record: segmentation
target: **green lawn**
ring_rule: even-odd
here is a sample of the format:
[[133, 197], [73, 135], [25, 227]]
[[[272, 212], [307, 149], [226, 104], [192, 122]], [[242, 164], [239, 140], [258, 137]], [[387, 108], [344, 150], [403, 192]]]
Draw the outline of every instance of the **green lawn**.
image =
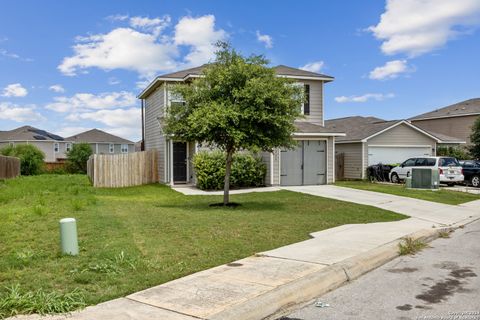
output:
[[[208, 204], [221, 201], [221, 196], [185, 196], [159, 184], [121, 189], [93, 189], [85, 175], [43, 175], [0, 182], [0, 317], [10, 314], [15, 307], [16, 294], [6, 295], [13, 286], [25, 294], [41, 289], [45, 293], [67, 294], [73, 292], [83, 295], [87, 304], [93, 304], [118, 297], [263, 251], [307, 239], [309, 233], [349, 223], [362, 223], [399, 220], [405, 216], [376, 208], [286, 191], [233, 195], [232, 200], [243, 205], [234, 209], [216, 207], [212, 208]], [[59, 251], [59, 239], [58, 220], [64, 217], [76, 217], [81, 250], [79, 257], [60, 256]], [[30, 312], [40, 310], [33, 307]]]
[[475, 200], [480, 200], [480, 195], [473, 194], [455, 191], [450, 191], [442, 189], [436, 191], [407, 189], [404, 185], [398, 184], [399, 185], [389, 184], [374, 183], [367, 181], [337, 181], [336, 185], [344, 187], [348, 187], [358, 189], [378, 192], [420, 199], [440, 203], [456, 205]]

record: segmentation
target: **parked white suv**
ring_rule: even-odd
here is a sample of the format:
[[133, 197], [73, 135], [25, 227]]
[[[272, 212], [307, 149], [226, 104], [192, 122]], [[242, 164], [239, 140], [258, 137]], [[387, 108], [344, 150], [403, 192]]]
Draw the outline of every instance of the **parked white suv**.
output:
[[393, 168], [390, 172], [389, 177], [391, 182], [398, 183], [411, 175], [412, 168], [433, 168], [439, 170], [440, 182], [450, 185], [464, 181], [463, 169], [457, 159], [450, 157], [418, 157], [416, 158], [411, 158], [405, 161], [399, 166]]

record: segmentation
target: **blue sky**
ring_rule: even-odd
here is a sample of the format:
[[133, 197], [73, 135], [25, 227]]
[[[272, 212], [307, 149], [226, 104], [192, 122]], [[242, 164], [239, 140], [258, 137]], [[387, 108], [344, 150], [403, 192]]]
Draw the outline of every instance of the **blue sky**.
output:
[[480, 36], [477, 29], [480, 25], [480, 0], [470, 0], [308, 1], [96, 1], [2, 1], [0, 13], [0, 131], [28, 124], [66, 136], [95, 127], [135, 140], [140, 138], [140, 103], [135, 97], [144, 85], [156, 75], [204, 63], [212, 58], [213, 50], [211, 43], [223, 38], [244, 54], [256, 53], [265, 54], [273, 65], [281, 64], [303, 68], [334, 76], [335, 81], [325, 86], [325, 106], [326, 118], [360, 115], [372, 115], [387, 119], [405, 118], [459, 101], [480, 96]]

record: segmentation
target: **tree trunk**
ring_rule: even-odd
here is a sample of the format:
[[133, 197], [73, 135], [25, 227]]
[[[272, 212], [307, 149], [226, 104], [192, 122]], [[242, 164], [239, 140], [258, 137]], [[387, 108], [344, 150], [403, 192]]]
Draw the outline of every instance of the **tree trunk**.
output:
[[227, 150], [226, 163], [226, 167], [224, 183], [224, 197], [223, 204], [226, 205], [229, 203], [229, 195], [230, 183], [231, 167], [233, 160], [233, 156], [234, 150], [235, 149], [231, 148]]

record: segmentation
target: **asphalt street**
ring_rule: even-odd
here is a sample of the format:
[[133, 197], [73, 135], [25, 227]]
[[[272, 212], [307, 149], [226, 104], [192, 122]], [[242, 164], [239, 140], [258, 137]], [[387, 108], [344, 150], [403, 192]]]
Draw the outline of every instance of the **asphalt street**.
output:
[[428, 248], [413, 256], [402, 256], [367, 274], [333, 291], [315, 299], [311, 304], [280, 319], [285, 320], [370, 319], [396, 319], [400, 320], [417, 319], [470, 319], [480, 319], [480, 220], [450, 234], [450, 238], [440, 238], [430, 243]]

